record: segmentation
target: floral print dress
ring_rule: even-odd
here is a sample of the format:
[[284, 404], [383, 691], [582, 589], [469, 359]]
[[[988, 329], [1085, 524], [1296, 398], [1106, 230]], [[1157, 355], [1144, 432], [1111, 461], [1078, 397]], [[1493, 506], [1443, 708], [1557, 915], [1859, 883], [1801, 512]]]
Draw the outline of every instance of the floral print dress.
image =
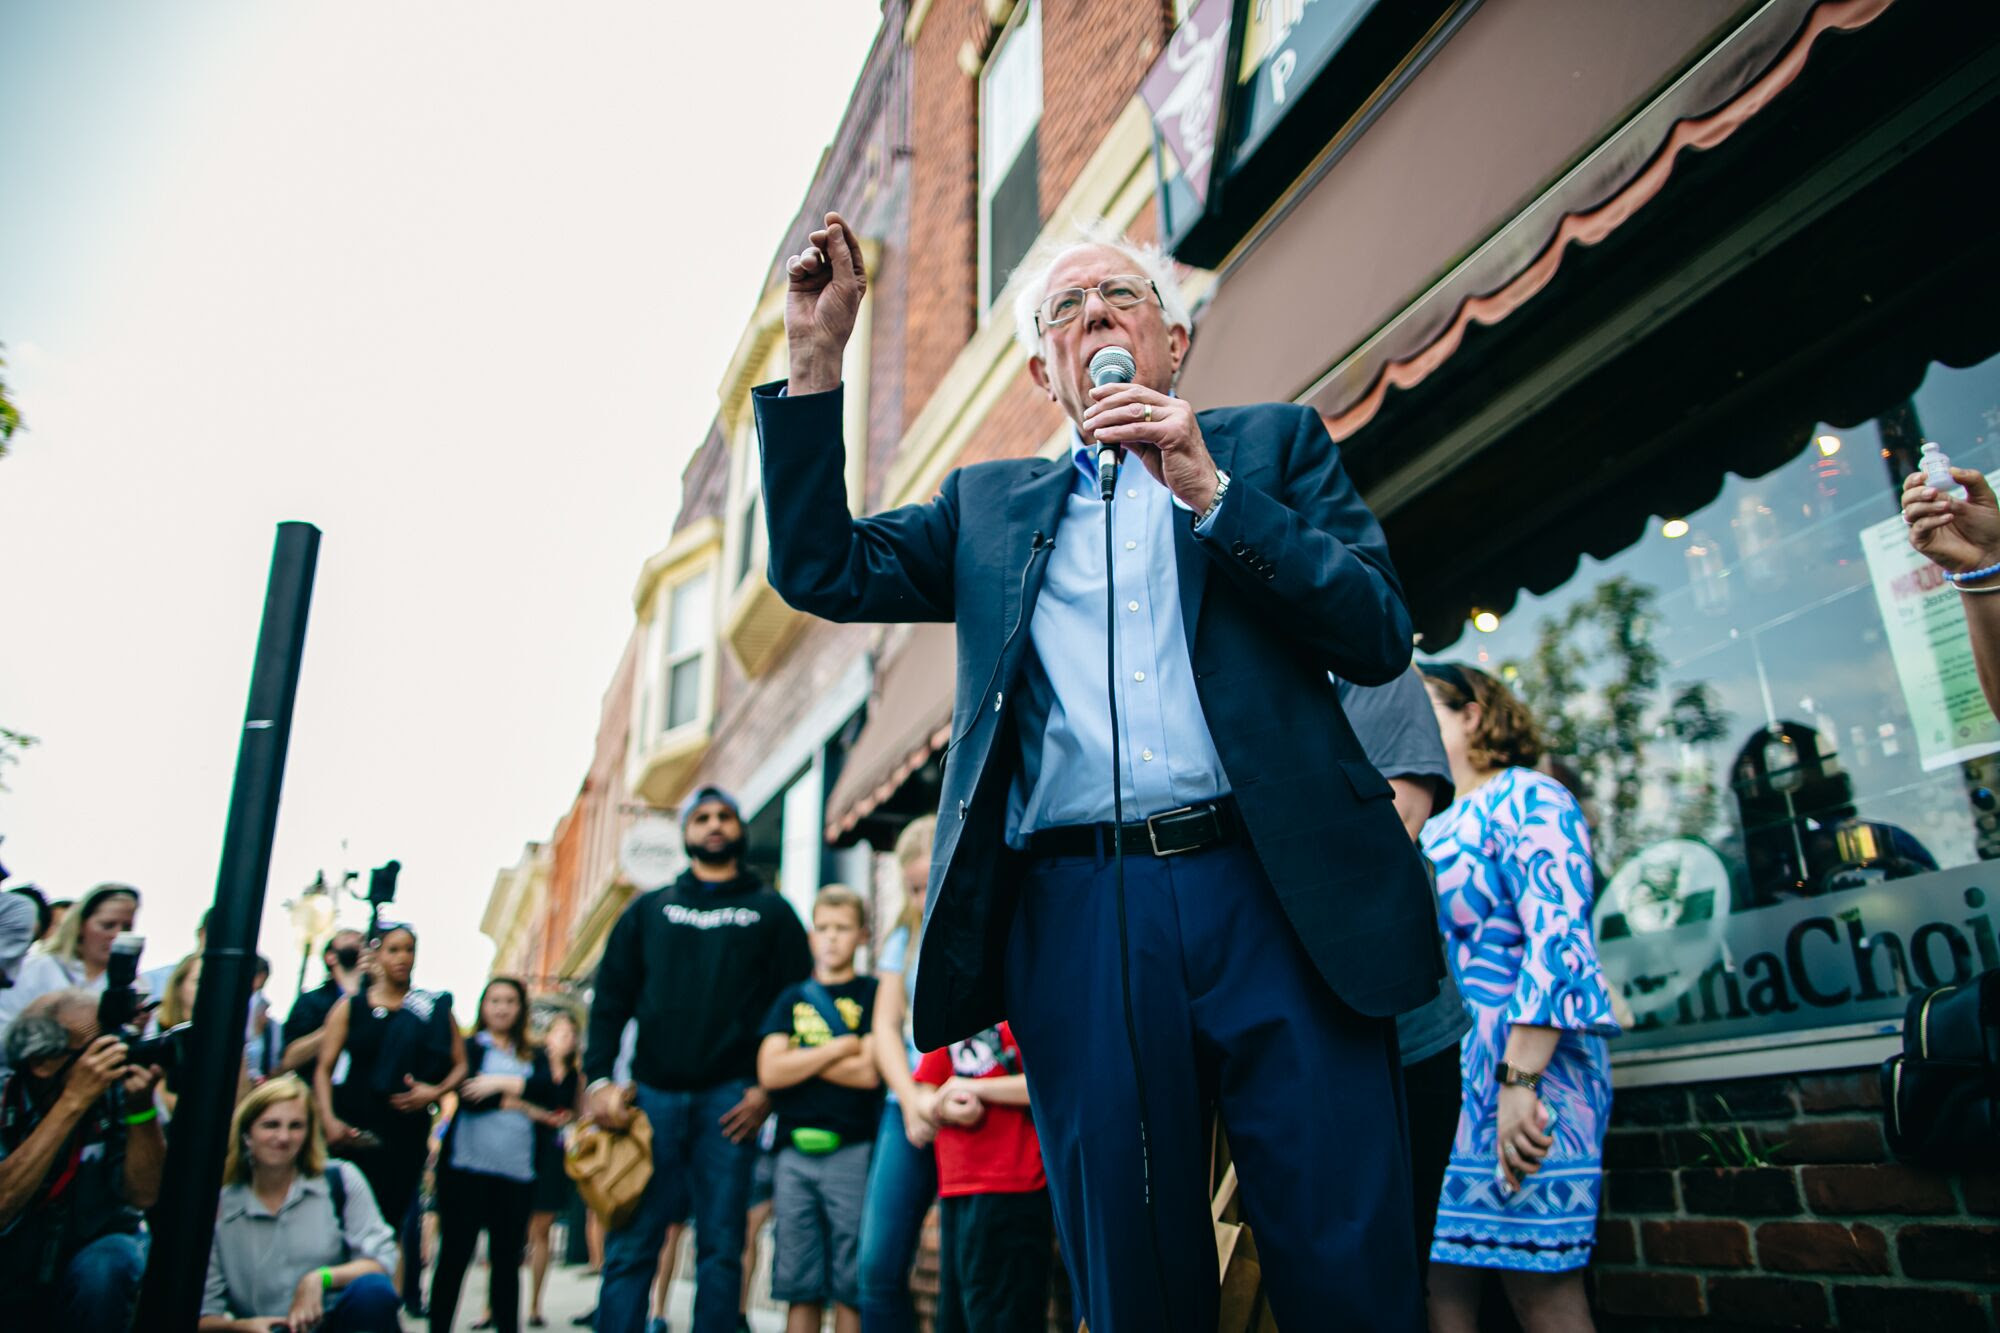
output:
[[[1476, 1020], [1461, 1046], [1462, 1112], [1442, 1192], [1431, 1256], [1434, 1263], [1559, 1273], [1588, 1265], [1600, 1203], [1603, 1139], [1613, 1095], [1605, 1036], [1618, 1033], [1589, 925], [1594, 885], [1589, 833], [1579, 806], [1563, 786], [1536, 771], [1509, 767], [1426, 823], [1421, 844], [1438, 869], [1441, 923], [1449, 965]], [[1563, 1030], [1540, 1084], [1540, 1097], [1554, 1114], [1553, 1147], [1541, 1168], [1510, 1194], [1497, 1174], [1497, 1067], [1514, 1023]]]

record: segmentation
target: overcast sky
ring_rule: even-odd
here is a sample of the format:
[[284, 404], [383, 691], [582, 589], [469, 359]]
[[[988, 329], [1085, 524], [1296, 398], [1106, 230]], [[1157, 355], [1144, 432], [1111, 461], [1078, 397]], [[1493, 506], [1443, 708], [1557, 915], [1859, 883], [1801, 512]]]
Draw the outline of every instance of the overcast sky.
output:
[[643, 559], [665, 541], [679, 502], [679, 474], [716, 408], [716, 388], [768, 264], [834, 129], [880, 17], [874, 0], [738, 0], [728, 3], [189, 3], [12, 0], [0, 8], [0, 324], [10, 389], [28, 424], [0, 472], [0, 723], [43, 741], [0, 776], [0, 861], [60, 897], [110, 878], [139, 885], [149, 967], [185, 953], [214, 882], [274, 524], [305, 519], [325, 530], [261, 944], [277, 963], [271, 996], [287, 1008], [298, 958], [281, 904], [316, 873], [403, 860], [399, 914], [421, 930], [418, 982], [458, 990], [464, 1020], [492, 953], [477, 924], [495, 874], [565, 811], [588, 765], [602, 695], [632, 620], [630, 590]]

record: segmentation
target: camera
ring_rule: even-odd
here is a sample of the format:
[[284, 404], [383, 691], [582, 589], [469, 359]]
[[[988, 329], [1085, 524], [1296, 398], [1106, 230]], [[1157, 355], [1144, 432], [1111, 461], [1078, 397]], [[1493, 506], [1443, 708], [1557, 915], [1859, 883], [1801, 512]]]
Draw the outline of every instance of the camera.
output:
[[376, 909], [395, 900], [398, 877], [401, 869], [400, 861], [393, 859], [371, 871], [367, 902]]
[[98, 1027], [101, 1034], [117, 1037], [128, 1045], [128, 1060], [136, 1066], [159, 1066], [164, 1073], [172, 1074], [184, 1060], [191, 1023], [184, 1023], [144, 1037], [139, 1016], [148, 998], [136, 985], [138, 965], [144, 946], [144, 937], [128, 933], [119, 936], [113, 943], [105, 977], [105, 987], [98, 1002]]

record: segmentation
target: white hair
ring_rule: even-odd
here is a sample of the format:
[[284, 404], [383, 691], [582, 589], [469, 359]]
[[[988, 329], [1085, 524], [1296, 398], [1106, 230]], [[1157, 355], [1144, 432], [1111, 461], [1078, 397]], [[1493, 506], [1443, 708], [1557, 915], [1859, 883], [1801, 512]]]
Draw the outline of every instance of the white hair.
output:
[[15, 1069], [68, 1053], [71, 1033], [63, 1019], [72, 1012], [85, 1011], [94, 1018], [99, 1003], [95, 994], [79, 988], [64, 988], [43, 994], [30, 1003], [7, 1029], [4, 1040], [7, 1062]]
[[1157, 246], [1137, 244], [1104, 219], [1080, 219], [1064, 232], [1045, 234], [1023, 259], [1013, 275], [1015, 338], [1031, 357], [1041, 354], [1042, 333], [1037, 328], [1038, 308], [1047, 295], [1047, 285], [1051, 274], [1061, 260], [1077, 250], [1102, 247], [1119, 251], [1131, 259], [1137, 273], [1148, 278], [1158, 291], [1166, 324], [1192, 332], [1192, 317], [1170, 257]]

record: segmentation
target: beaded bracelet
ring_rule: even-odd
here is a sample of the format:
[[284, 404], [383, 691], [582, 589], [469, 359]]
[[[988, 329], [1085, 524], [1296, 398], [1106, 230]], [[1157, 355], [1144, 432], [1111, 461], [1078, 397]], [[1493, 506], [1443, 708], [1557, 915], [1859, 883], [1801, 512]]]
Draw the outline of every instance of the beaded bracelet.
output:
[[1954, 584], [1961, 584], [2000, 574], [2000, 562], [1982, 569], [1960, 573], [1946, 572], [1945, 577]]

